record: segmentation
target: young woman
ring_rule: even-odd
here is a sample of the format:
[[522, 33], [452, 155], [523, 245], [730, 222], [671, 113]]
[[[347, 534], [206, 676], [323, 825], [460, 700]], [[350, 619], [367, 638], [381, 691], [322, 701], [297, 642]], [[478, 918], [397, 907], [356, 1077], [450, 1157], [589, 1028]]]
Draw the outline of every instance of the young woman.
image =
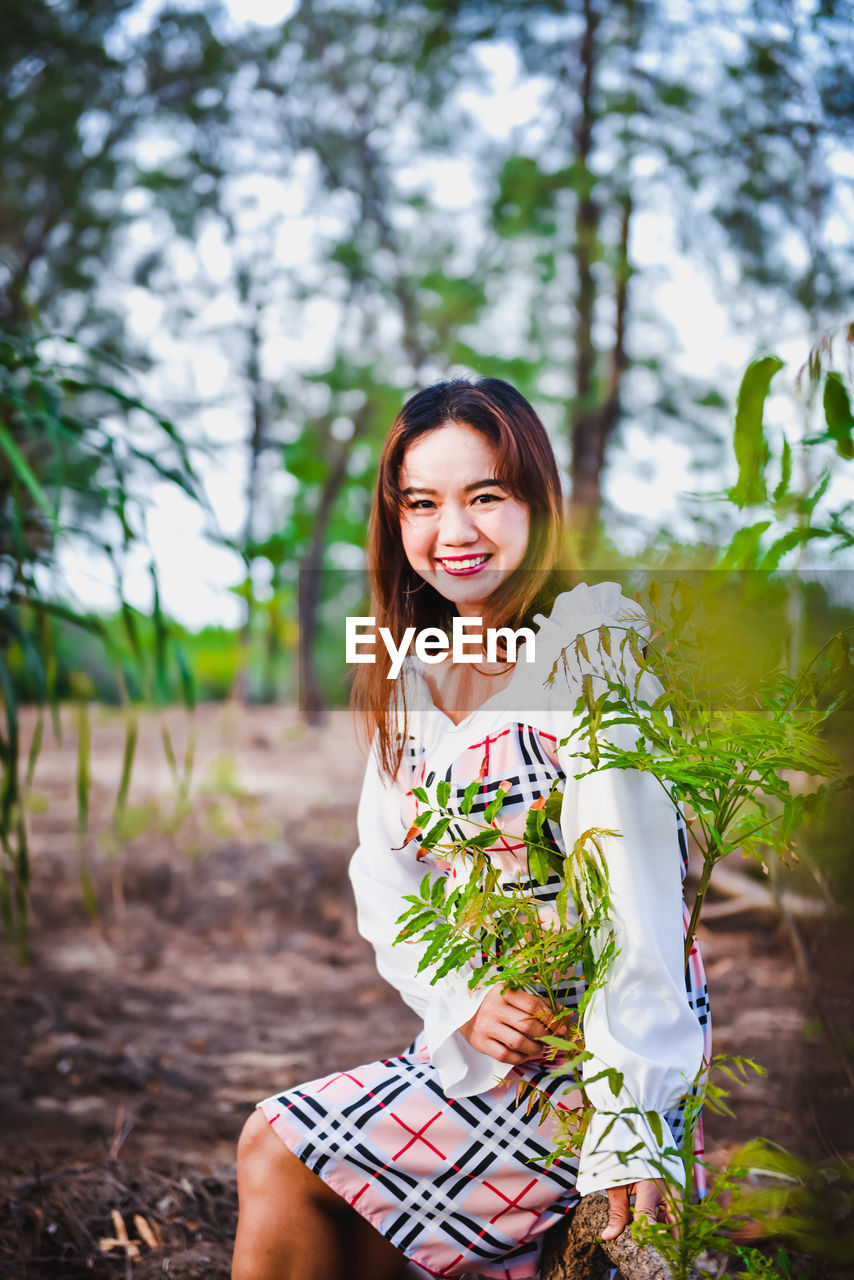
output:
[[[394, 682], [388, 652], [377, 644], [375, 663], [359, 665], [354, 693], [374, 736], [358, 813], [360, 843], [350, 866], [361, 932], [375, 946], [378, 969], [426, 1023], [414, 1045], [399, 1057], [344, 1070], [266, 1099], [245, 1127], [238, 1154], [239, 1217], [233, 1280], [390, 1280], [397, 1275], [536, 1277], [544, 1232], [591, 1190], [606, 1190], [612, 1206], [607, 1236], [617, 1235], [633, 1211], [656, 1215], [662, 1196], [658, 1176], [666, 1166], [680, 1179], [680, 1161], [666, 1153], [681, 1132], [680, 1099], [702, 1064], [708, 1004], [698, 955], [693, 954], [686, 983], [682, 953], [684, 846], [675, 808], [650, 775], [622, 770], [583, 772], [569, 739], [579, 689], [570, 671], [545, 682], [558, 656], [582, 631], [644, 623], [614, 583], [567, 588], [562, 492], [557, 465], [543, 425], [525, 398], [503, 381], [443, 382], [413, 395], [397, 416], [383, 450], [368, 540], [373, 615], [399, 645], [408, 627], [452, 630], [454, 617], [479, 620], [483, 627], [531, 628], [532, 636], [515, 661], [489, 662], [468, 642], [475, 662], [408, 657]], [[526, 878], [521, 837], [527, 809], [559, 780], [564, 792], [560, 822], [545, 821], [543, 834], [560, 854], [590, 827], [617, 831], [605, 841], [612, 922], [619, 950], [604, 988], [593, 996], [584, 1020], [588, 1080], [606, 1065], [623, 1073], [624, 1089], [616, 1099], [604, 1079], [588, 1085], [594, 1112], [579, 1159], [542, 1165], [555, 1131], [517, 1101], [518, 1080], [530, 1080], [570, 1107], [576, 1083], [549, 1070], [539, 1038], [548, 1030], [549, 1006], [529, 993], [494, 985], [471, 993], [467, 973], [452, 973], [431, 985], [429, 972], [417, 973], [422, 946], [394, 944], [405, 895], [416, 892], [425, 873], [459, 875], [460, 868], [422, 854], [417, 837], [408, 838], [419, 804], [411, 789], [441, 780], [450, 783], [449, 807], [457, 812], [467, 785], [480, 781], [472, 819], [509, 786], [490, 860], [510, 879]], [[661, 1114], [661, 1141], [652, 1130], [614, 1113], [632, 1107]], [[556, 873], [545, 886], [530, 884], [546, 912], [562, 884]], [[568, 1016], [581, 998], [581, 982], [568, 978], [562, 993]]]

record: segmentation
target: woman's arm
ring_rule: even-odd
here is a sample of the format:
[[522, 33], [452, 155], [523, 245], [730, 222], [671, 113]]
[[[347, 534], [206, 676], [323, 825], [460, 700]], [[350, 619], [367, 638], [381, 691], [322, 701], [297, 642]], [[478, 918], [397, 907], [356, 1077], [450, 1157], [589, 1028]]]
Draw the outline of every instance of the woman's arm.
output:
[[[620, 835], [601, 839], [609, 879], [612, 923], [618, 951], [604, 986], [593, 995], [582, 1023], [586, 1049], [595, 1056], [582, 1069], [586, 1081], [605, 1068], [616, 1068], [623, 1075], [623, 1088], [615, 1098], [607, 1078], [589, 1083], [588, 1094], [595, 1108], [582, 1148], [578, 1186], [582, 1194], [666, 1175], [681, 1184], [685, 1177], [680, 1158], [664, 1153], [676, 1146], [664, 1116], [690, 1087], [703, 1061], [703, 1031], [687, 1000], [684, 971], [681, 873], [675, 806], [653, 775], [629, 769], [598, 770], [574, 780], [586, 763], [571, 754], [580, 748], [568, 744], [557, 752], [567, 776], [561, 824], [568, 849], [583, 831], [596, 827], [618, 831]], [[630, 747], [634, 736], [630, 727], [618, 726], [609, 731], [614, 744]], [[662, 1140], [642, 1113], [646, 1110], [658, 1114]]]

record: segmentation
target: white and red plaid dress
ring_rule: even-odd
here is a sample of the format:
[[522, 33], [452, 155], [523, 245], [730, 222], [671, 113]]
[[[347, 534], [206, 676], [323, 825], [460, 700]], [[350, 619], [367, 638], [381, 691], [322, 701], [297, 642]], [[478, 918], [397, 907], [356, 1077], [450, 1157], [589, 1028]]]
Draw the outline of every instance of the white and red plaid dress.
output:
[[[585, 766], [563, 745], [572, 733], [577, 688], [566, 674], [547, 686], [543, 682], [563, 647], [599, 625], [644, 627], [637, 608], [614, 583], [578, 587], [556, 598], [550, 618], [537, 617], [536, 662], [529, 667], [520, 659], [509, 684], [458, 724], [436, 709], [414, 661], [407, 664], [408, 744], [396, 785], [381, 777], [372, 751], [358, 810], [360, 844], [350, 863], [360, 930], [376, 949], [378, 970], [425, 1021], [424, 1030], [406, 1052], [387, 1060], [354, 1066], [272, 1096], [259, 1104], [284, 1143], [408, 1257], [430, 1274], [450, 1277], [473, 1273], [510, 1280], [537, 1276], [543, 1232], [575, 1206], [580, 1194], [657, 1175], [663, 1159], [681, 1180], [681, 1161], [664, 1153], [682, 1139], [680, 1099], [710, 1053], [708, 1001], [701, 961], [695, 946], [686, 974], [682, 957], [685, 915], [681, 886], [688, 850], [675, 807], [650, 774], [624, 770], [597, 771], [577, 780]], [[415, 893], [426, 872], [454, 876], [462, 872], [437, 858], [417, 861], [418, 839], [403, 843], [419, 805], [411, 788], [448, 780], [452, 811], [476, 777], [482, 782], [470, 816], [477, 820], [500, 786], [512, 788], [501, 809], [491, 859], [515, 881], [526, 871], [521, 837], [527, 809], [559, 779], [565, 791], [560, 824], [547, 820], [542, 831], [560, 854], [590, 827], [620, 831], [604, 842], [618, 951], [606, 987], [594, 995], [584, 1018], [585, 1046], [595, 1057], [582, 1071], [589, 1077], [606, 1065], [624, 1073], [624, 1092], [615, 1099], [605, 1079], [588, 1085], [594, 1113], [580, 1155], [543, 1167], [556, 1131], [553, 1123], [526, 1116], [527, 1103], [516, 1099], [520, 1077], [548, 1091], [557, 1105], [577, 1105], [577, 1081], [539, 1061], [512, 1068], [473, 1049], [457, 1030], [473, 1015], [485, 992], [468, 989], [469, 973], [454, 973], [431, 986], [429, 973], [416, 974], [422, 946], [393, 944], [405, 895]], [[656, 1111], [662, 1118], [662, 1143], [649, 1128], [639, 1144], [637, 1121], [614, 1115], [625, 1108]], [[546, 885], [531, 885], [547, 912], [562, 882], [556, 873]], [[567, 981], [563, 996], [570, 1010], [581, 999], [581, 982]]]

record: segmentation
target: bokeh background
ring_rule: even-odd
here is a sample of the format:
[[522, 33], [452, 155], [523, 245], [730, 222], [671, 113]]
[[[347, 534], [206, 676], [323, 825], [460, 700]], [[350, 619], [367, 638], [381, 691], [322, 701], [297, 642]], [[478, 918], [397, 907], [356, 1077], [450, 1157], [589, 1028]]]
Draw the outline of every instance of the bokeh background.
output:
[[[347, 711], [341, 620], [359, 598], [367, 519], [379, 448], [402, 399], [426, 382], [467, 373], [506, 377], [531, 399], [546, 422], [564, 473], [575, 559], [587, 579], [723, 575], [745, 606], [725, 664], [765, 663], [794, 676], [828, 637], [854, 622], [854, 472], [851, 411], [854, 188], [854, 7], [846, 0], [529, 0], [135, 2], [131, 0], [4, 0], [0, 52], [0, 614], [2, 898], [9, 1156], [8, 1227], [0, 1242], [17, 1275], [163, 1274], [223, 1275], [233, 1212], [233, 1143], [247, 1107], [277, 1086], [338, 1065], [340, 1054], [399, 1050], [412, 1022], [378, 981], [353, 925], [344, 875], [361, 769]], [[791, 1068], [747, 1089], [743, 1127], [713, 1135], [719, 1158], [750, 1132], [785, 1142], [820, 1170], [853, 1150], [832, 1124], [852, 1084], [845, 907], [852, 897], [850, 801], [802, 836], [799, 867], [731, 868], [705, 926], [727, 1048]], [[827, 1248], [799, 1241], [808, 1269], [774, 1274], [831, 1275]], [[829, 738], [850, 774], [850, 718], [829, 721]]]

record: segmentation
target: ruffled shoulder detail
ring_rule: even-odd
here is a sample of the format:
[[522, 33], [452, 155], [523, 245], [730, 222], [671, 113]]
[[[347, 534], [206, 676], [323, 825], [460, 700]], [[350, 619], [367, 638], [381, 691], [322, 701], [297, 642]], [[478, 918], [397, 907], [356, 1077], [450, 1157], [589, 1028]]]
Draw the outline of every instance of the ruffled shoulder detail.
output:
[[534, 621], [538, 628], [536, 636], [536, 658], [538, 667], [544, 664], [552, 665], [561, 653], [579, 634], [596, 630], [601, 626], [622, 628], [634, 627], [643, 641], [649, 638], [650, 626], [645, 614], [637, 603], [624, 595], [619, 584], [614, 582], [603, 582], [592, 585], [582, 584], [556, 597], [548, 617], [542, 614], [534, 615]]

